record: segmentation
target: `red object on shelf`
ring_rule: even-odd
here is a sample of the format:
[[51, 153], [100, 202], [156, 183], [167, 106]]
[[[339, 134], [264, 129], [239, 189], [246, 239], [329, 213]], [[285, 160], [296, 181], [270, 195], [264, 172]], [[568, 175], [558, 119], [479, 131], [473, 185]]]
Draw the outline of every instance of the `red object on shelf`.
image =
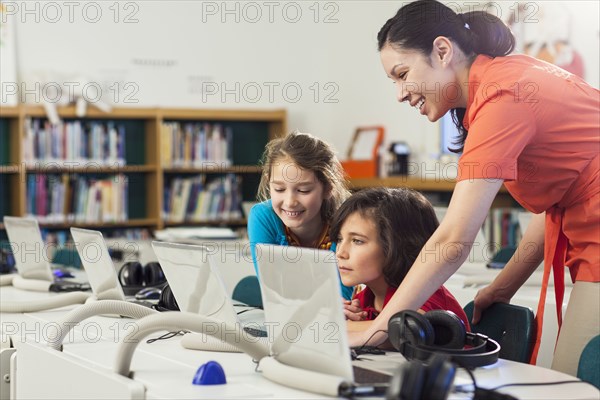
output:
[[[381, 126], [373, 126], [371, 127], [360, 127], [356, 129], [350, 146], [346, 160], [341, 161], [342, 166], [349, 178], [372, 178], [378, 176], [379, 164], [379, 150], [384, 141], [385, 129]], [[372, 149], [361, 149], [360, 152], [364, 153], [369, 150], [370, 159], [364, 159], [364, 156], [359, 159], [354, 158], [357, 153], [355, 147], [358, 141], [359, 146], [368, 145]], [[362, 140], [361, 135], [369, 135], [368, 140]]]

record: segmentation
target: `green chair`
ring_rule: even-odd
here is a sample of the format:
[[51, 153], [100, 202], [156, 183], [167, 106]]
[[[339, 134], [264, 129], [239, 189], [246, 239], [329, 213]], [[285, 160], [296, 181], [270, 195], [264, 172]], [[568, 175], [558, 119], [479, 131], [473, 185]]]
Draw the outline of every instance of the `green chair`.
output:
[[[482, 317], [477, 325], [471, 324], [471, 330], [476, 333], [481, 333], [497, 341], [501, 347], [499, 357], [505, 359], [519, 362], [528, 363], [531, 355], [536, 336], [536, 329], [534, 321], [534, 314], [530, 308], [504, 303], [495, 303], [483, 312]], [[474, 305], [472, 300], [463, 308], [470, 322], [472, 319]]]
[[582, 380], [590, 383], [599, 389], [600, 389], [600, 334], [592, 339], [590, 341], [584, 348], [580, 357], [578, 366], [577, 377]]
[[262, 300], [259, 281], [256, 276], [246, 276], [245, 278], [241, 279], [235, 287], [233, 291], [232, 296], [233, 300], [238, 301], [253, 307], [257, 307], [262, 308], [263, 305]]
[[52, 260], [52, 264], [61, 265], [69, 267], [72, 267], [80, 269], [82, 268], [82, 263], [79, 254], [75, 248], [67, 248], [63, 247], [58, 249], [54, 255]]

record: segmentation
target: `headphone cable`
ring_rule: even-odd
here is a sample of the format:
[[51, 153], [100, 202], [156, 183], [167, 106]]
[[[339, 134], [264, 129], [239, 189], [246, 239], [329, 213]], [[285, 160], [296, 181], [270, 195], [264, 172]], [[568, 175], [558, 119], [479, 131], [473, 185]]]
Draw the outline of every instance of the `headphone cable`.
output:
[[378, 329], [380, 330], [375, 331], [366, 341], [359, 347], [357, 351], [360, 351], [366, 347], [369, 342], [369, 340], [373, 339], [373, 336], [377, 335], [380, 331], [381, 332], [387, 333], [387, 330], [383, 329]]
[[[477, 386], [476, 379], [473, 373], [471, 368], [469, 368], [460, 361], [455, 360], [451, 361], [456, 364], [460, 368], [465, 370], [471, 379], [473, 383], [473, 399], [484, 400], [518, 400], [511, 395], [498, 392], [494, 389], [488, 389]], [[462, 390], [455, 388], [455, 392], [469, 392], [471, 391]]]
[[563, 381], [541, 382], [531, 382], [515, 383], [511, 383], [500, 385], [495, 387], [488, 390], [496, 390], [507, 387], [514, 386], [537, 386], [552, 385], [556, 385], [574, 383], [582, 383], [586, 384], [591, 385], [590, 383], [585, 381], [579, 380], [567, 380]]
[[160, 340], [164, 340], [172, 338], [176, 336], [184, 335], [188, 333], [190, 333], [190, 331], [184, 330], [181, 330], [177, 331], [171, 331], [164, 334], [160, 336], [146, 340], [146, 343], [150, 344]]
[[523, 386], [540, 386], [555, 385], [575, 383], [582, 383], [592, 385], [588, 382], [579, 380], [552, 381], [550, 382], [533, 382], [511, 383], [504, 384], [490, 388], [483, 388], [477, 386], [475, 377], [470, 368], [466, 368], [462, 363], [454, 361], [456, 364], [467, 372], [473, 382], [474, 392], [475, 394], [474, 399], [514, 399], [510, 395], [497, 392], [497, 390], [508, 387]]

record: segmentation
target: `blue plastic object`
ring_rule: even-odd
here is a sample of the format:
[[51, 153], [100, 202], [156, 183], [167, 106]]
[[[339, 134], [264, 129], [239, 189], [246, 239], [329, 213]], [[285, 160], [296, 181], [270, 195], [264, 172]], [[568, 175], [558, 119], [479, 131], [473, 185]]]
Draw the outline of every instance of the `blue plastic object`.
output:
[[224, 371], [222, 367], [218, 362], [214, 361], [209, 361], [199, 367], [195, 375], [192, 383], [195, 385], [214, 385], [227, 384], [226, 379]]

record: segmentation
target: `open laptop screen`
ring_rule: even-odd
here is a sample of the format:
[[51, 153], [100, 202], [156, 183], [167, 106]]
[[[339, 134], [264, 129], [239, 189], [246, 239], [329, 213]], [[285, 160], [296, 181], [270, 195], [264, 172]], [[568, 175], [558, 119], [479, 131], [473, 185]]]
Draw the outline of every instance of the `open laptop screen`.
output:
[[222, 281], [219, 276], [210, 265], [208, 253], [204, 247], [200, 246], [153, 241], [152, 246], [162, 268], [180, 310], [195, 313], [215, 319], [230, 323], [238, 322], [233, 306]]
[[98, 231], [75, 228], [71, 228], [70, 230], [90, 284], [94, 294], [99, 300], [125, 300], [125, 296], [122, 288], [118, 280], [114, 265], [110, 256], [108, 248], [102, 234]]
[[353, 377], [344, 315], [336, 261], [334, 253], [329, 251], [295, 247], [257, 244], [257, 258], [265, 316], [265, 325], [271, 338], [271, 354], [284, 364], [300, 368], [342, 377], [352, 380]]
[[42, 239], [37, 220], [29, 218], [25, 218], [5, 216], [4, 221], [7, 233], [13, 252], [18, 273], [22, 277], [26, 279], [35, 279], [49, 281], [54, 280], [46, 252], [46, 248]]

